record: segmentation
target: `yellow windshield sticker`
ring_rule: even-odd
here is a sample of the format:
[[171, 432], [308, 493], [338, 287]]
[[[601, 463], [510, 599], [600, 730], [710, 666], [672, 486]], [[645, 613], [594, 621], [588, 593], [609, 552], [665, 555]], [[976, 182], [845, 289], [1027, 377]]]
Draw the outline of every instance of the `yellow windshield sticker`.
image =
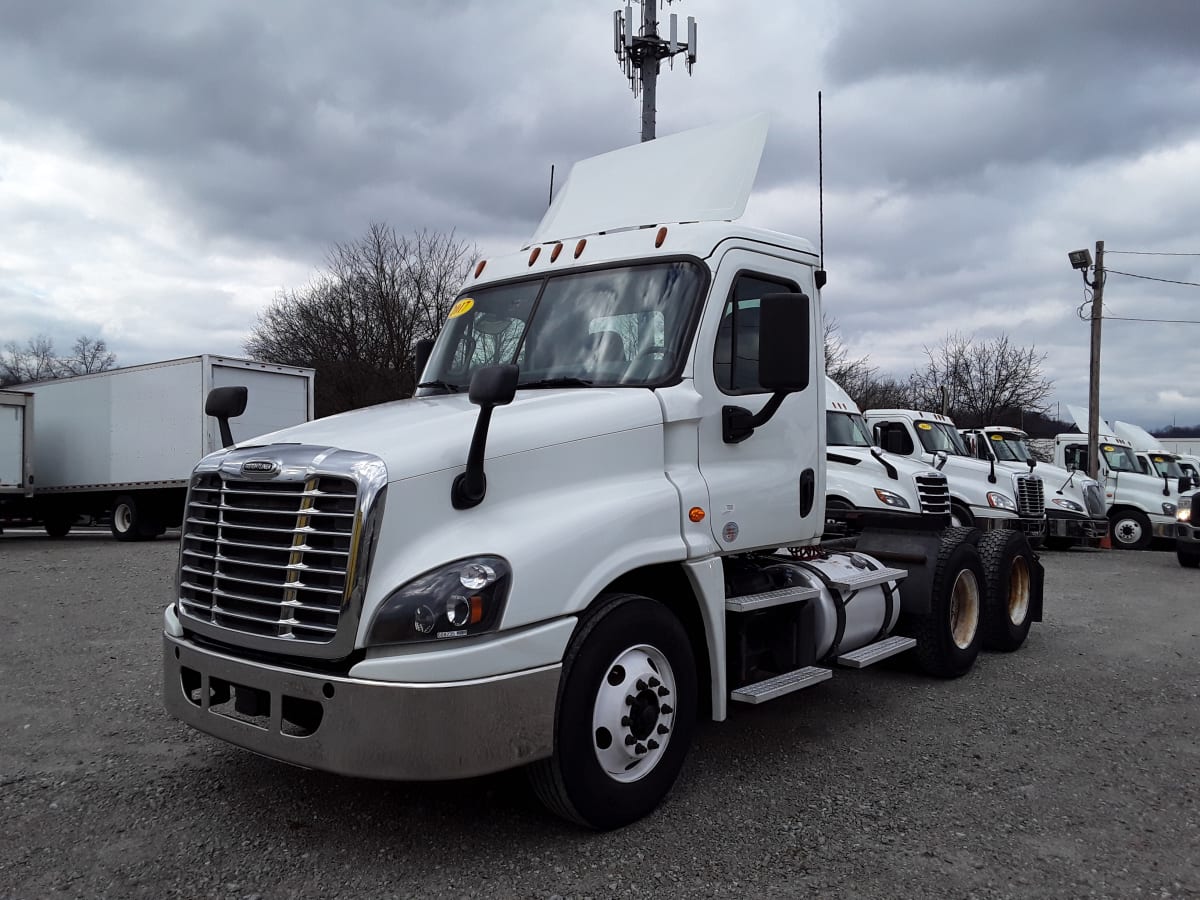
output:
[[1115, 448], [1114, 447], [1109, 445], [1105, 445], [1102, 449], [1106, 452], [1114, 452]]
[[473, 298], [462, 298], [455, 303], [448, 315], [448, 319], [452, 319], [463, 315], [470, 311], [474, 306], [474, 302]]
[[1153, 461], [1157, 463], [1163, 462], [1165, 461], [1163, 457], [1159, 456], [1153, 456]]
[[1002, 441], [1005, 439], [1003, 435], [999, 434], [993, 434], [990, 436], [992, 441]]
[[917, 427], [922, 430], [932, 430], [933, 426], [931, 424], [923, 422], [917, 423]]

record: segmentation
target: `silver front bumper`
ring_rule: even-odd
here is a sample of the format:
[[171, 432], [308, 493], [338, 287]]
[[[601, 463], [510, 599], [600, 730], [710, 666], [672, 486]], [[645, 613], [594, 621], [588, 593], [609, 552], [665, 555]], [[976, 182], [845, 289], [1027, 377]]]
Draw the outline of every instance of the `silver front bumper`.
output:
[[164, 705], [169, 713], [197, 729], [262, 755], [307, 768], [360, 777], [397, 780], [435, 780], [471, 777], [511, 768], [552, 755], [554, 716], [561, 666], [557, 664], [487, 679], [435, 684], [391, 683], [312, 673], [236, 659], [164, 633]]
[[1090, 518], [1079, 515], [1070, 515], [1066, 514], [1054, 515], [1047, 514], [1047, 533], [1051, 536], [1081, 540], [1085, 541], [1102, 539], [1108, 532], [1109, 526], [1108, 518], [1103, 517], [1094, 517]]

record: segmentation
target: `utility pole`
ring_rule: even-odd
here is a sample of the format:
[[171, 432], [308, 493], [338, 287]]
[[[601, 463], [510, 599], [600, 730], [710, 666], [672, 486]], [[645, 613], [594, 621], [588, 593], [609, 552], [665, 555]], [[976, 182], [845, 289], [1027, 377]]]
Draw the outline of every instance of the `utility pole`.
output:
[[677, 32], [677, 15], [671, 14], [669, 20], [669, 39], [664, 39], [658, 35], [657, 0], [641, 0], [641, 30], [637, 33], [632, 6], [633, 0], [628, 1], [623, 12], [620, 8], [614, 12], [614, 51], [635, 96], [642, 95], [641, 140], [645, 142], [655, 138], [656, 113], [656, 84], [661, 60], [668, 59], [673, 62], [675, 56], [681, 53], [686, 55], [687, 70], [689, 75], [696, 60], [696, 25], [694, 17], [687, 18], [687, 42], [679, 42]]
[[1099, 468], [1099, 450], [1098, 433], [1100, 414], [1100, 364], [1103, 291], [1105, 277], [1104, 270], [1104, 241], [1098, 240], [1096, 244], [1096, 260], [1094, 271], [1091, 318], [1088, 443], [1089, 477], [1098, 480]]

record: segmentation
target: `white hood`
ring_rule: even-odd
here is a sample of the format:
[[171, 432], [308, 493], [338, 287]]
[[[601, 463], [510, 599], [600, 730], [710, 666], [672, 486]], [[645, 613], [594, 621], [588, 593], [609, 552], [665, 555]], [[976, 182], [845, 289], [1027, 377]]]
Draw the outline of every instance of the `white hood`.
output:
[[[385, 460], [389, 482], [465, 465], [479, 410], [464, 393], [403, 400], [331, 416], [261, 436], [238, 445], [240, 449], [279, 443], [302, 444], [371, 453]], [[653, 392], [643, 389], [580, 388], [561, 390], [520, 390], [512, 404], [494, 409], [488, 434], [486, 456], [487, 460], [539, 448], [662, 423], [661, 407]]]

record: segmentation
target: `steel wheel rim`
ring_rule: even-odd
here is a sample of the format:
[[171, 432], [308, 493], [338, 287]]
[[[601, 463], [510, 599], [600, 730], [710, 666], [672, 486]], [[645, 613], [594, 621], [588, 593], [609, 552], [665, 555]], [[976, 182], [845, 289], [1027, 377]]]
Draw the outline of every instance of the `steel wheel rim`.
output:
[[952, 639], [957, 647], [964, 650], [971, 646], [977, 632], [980, 615], [980, 594], [978, 582], [973, 572], [965, 568], [957, 574], [952, 590], [950, 609], [950, 626]]
[[610, 778], [623, 783], [635, 782], [649, 774], [665, 754], [674, 726], [676, 682], [672, 667], [663, 653], [653, 646], [641, 644], [630, 647], [618, 654], [604, 670], [594, 702], [592, 721], [592, 744], [598, 763]]
[[127, 504], [121, 504], [114, 510], [113, 517], [118, 531], [123, 533], [129, 531], [132, 525], [132, 512]]
[[1114, 531], [1120, 541], [1127, 544], [1134, 544], [1140, 541], [1142, 537], [1142, 528], [1140, 523], [1136, 519], [1128, 518], [1118, 520], [1117, 525]]
[[1008, 611], [1009, 618], [1013, 625], [1019, 626], [1023, 624], [1028, 614], [1030, 599], [1030, 575], [1027, 563], [1023, 556], [1017, 556], [1013, 561], [1010, 571], [1009, 582]]

